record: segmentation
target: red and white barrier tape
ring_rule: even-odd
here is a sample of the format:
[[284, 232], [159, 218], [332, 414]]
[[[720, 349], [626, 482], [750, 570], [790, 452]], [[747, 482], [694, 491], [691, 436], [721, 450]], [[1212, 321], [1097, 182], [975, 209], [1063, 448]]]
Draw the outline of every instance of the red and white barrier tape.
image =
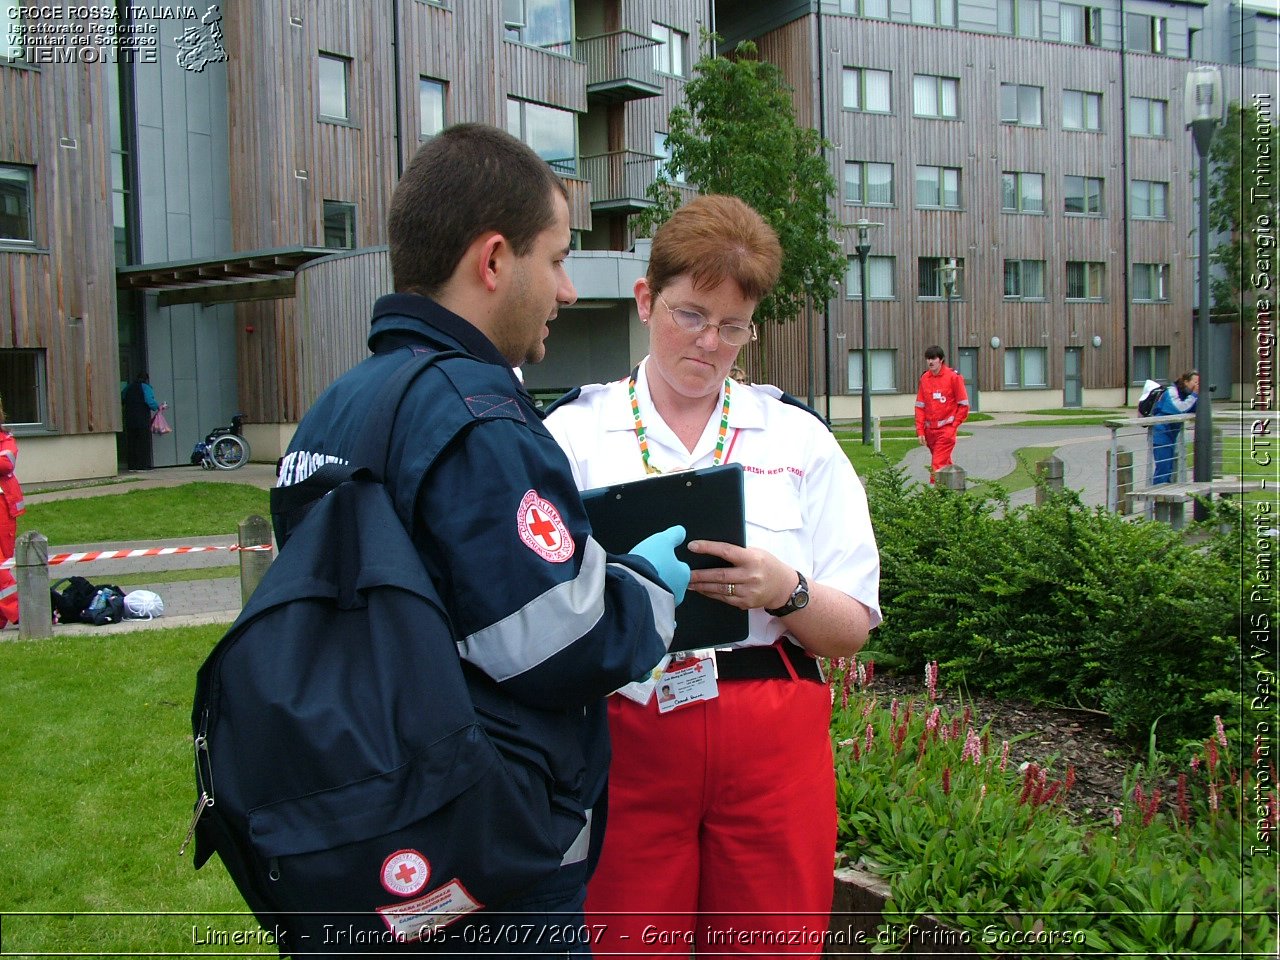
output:
[[[174, 555], [222, 550], [233, 551], [268, 551], [272, 549], [271, 545], [242, 546], [232, 545], [188, 546], [118, 550], [92, 551], [57, 554], [50, 556], [47, 561], [49, 566], [70, 563], [112, 559], [120, 559]], [[9, 559], [0, 564], [0, 568], [10, 568], [14, 566], [14, 559]]]

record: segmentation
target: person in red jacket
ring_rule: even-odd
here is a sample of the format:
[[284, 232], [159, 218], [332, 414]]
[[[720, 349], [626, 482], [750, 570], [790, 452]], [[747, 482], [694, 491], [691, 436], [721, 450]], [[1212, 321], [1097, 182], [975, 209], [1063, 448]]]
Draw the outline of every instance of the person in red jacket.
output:
[[[5, 415], [2, 400], [0, 400], [0, 563], [14, 557], [17, 523], [17, 517], [24, 512], [23, 494], [14, 472], [17, 458], [17, 444], [14, 436], [4, 429]], [[17, 588], [12, 568], [0, 568], [0, 629], [10, 622], [18, 622], [18, 605]]]
[[946, 366], [944, 352], [939, 345], [930, 345], [925, 352], [927, 369], [920, 379], [915, 406], [915, 424], [919, 442], [929, 448], [932, 456], [930, 483], [934, 482], [936, 471], [952, 464], [951, 454], [955, 445], [957, 430], [969, 414], [969, 401], [963, 378], [958, 372]]

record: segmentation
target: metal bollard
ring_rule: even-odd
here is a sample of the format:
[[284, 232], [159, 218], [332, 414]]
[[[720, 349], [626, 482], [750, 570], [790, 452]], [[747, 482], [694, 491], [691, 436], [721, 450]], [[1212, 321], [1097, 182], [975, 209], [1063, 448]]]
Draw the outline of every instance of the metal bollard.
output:
[[1064, 464], [1055, 454], [1036, 463], [1036, 475], [1044, 481], [1036, 485], [1036, 505], [1042, 505], [1055, 493], [1062, 492], [1064, 480]]
[[271, 522], [258, 515], [253, 515], [238, 523], [238, 536], [242, 605], [246, 603], [262, 579], [273, 558], [273, 550], [259, 550], [243, 548], [266, 545], [270, 547], [273, 543]]
[[51, 637], [53, 632], [48, 565], [48, 541], [42, 534], [34, 531], [20, 535], [15, 542], [15, 558], [14, 573], [18, 591], [19, 611], [19, 635], [21, 639], [39, 639]]
[[966, 492], [966, 474], [963, 468], [953, 464], [935, 471], [935, 483], [944, 489], [959, 492]]

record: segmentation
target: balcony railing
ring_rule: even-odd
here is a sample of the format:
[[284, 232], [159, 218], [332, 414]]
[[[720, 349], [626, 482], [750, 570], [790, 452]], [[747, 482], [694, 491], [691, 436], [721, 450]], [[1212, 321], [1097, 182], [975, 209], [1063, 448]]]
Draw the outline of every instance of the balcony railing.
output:
[[592, 198], [591, 209], [595, 212], [611, 212], [626, 213], [637, 212], [653, 205], [646, 195], [646, 190], [656, 177], [657, 165], [661, 158], [657, 155], [635, 151], [615, 151], [607, 153], [581, 157], [580, 174], [590, 181], [592, 186]]
[[578, 40], [576, 55], [587, 62], [587, 94], [590, 99], [609, 103], [620, 102], [656, 96], [662, 92], [654, 66], [652, 51], [658, 40], [626, 29]]

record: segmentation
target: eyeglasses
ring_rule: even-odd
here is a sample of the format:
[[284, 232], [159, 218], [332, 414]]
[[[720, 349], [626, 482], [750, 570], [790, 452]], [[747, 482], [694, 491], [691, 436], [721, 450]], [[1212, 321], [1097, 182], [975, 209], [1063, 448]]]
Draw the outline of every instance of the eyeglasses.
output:
[[698, 312], [684, 309], [672, 308], [659, 293], [656, 297], [668, 310], [678, 327], [690, 333], [699, 333], [709, 327], [714, 328], [722, 342], [735, 346], [740, 346], [757, 339], [755, 324], [726, 323], [713, 324]]

